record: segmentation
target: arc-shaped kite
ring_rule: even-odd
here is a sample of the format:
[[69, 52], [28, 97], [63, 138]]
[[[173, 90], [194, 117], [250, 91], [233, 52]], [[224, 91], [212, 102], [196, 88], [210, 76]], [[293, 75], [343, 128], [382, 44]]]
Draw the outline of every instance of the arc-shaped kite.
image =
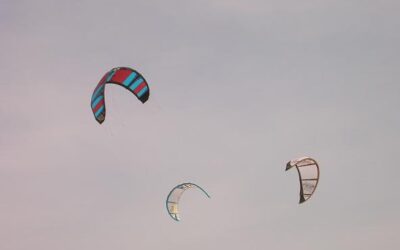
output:
[[300, 204], [306, 201], [311, 198], [315, 191], [317, 187], [319, 180], [320, 175], [319, 166], [317, 162], [313, 158], [307, 157], [302, 157], [291, 161], [287, 163], [286, 167], [286, 171], [292, 168], [292, 167], [296, 167], [299, 175], [300, 187]]
[[106, 73], [97, 85], [93, 93], [91, 100], [91, 107], [96, 120], [101, 124], [105, 119], [106, 112], [105, 101], [105, 95], [104, 93], [106, 84], [116, 84], [122, 86], [128, 90], [132, 93], [143, 103], [147, 101], [150, 93], [148, 84], [142, 75], [136, 71], [130, 68], [126, 67], [118, 67], [112, 69]]
[[180, 199], [183, 193], [187, 190], [191, 188], [196, 188], [200, 190], [209, 198], [210, 198], [209, 194], [202, 188], [199, 186], [193, 183], [182, 183], [173, 188], [168, 195], [166, 201], [166, 207], [168, 212], [172, 219], [177, 220], [175, 221], [180, 221], [179, 204]]

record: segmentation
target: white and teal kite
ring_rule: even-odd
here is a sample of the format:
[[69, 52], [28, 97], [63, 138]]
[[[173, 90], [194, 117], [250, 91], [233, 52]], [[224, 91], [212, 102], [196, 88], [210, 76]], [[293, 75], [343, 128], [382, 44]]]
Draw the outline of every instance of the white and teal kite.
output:
[[209, 198], [210, 198], [209, 194], [203, 189], [199, 186], [193, 183], [182, 183], [173, 188], [168, 195], [166, 201], [166, 207], [168, 212], [171, 217], [172, 218], [177, 221], [180, 221], [179, 204], [179, 203], [181, 197], [185, 191], [192, 188], [196, 188], [200, 190]]

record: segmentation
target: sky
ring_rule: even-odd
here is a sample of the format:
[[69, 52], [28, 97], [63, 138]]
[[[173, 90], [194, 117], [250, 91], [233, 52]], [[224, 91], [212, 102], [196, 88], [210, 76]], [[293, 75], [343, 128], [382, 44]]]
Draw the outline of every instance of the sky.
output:
[[[399, 178], [400, 170], [396, 163], [400, 153], [400, 83], [400, 32], [400, 1], [318, 0], [236, 0], [185, 0], [107, 1], [101, 0], [59, 1], [0, 0], [0, 166], [0, 250], [38, 250], [219, 249], [234, 250], [339, 249], [354, 250], [399, 249], [398, 233], [400, 224]], [[149, 101], [143, 105], [129, 92], [118, 86], [106, 86], [107, 118], [101, 126], [97, 123], [90, 108], [91, 93], [104, 73], [116, 66], [131, 67], [141, 72], [149, 83], [151, 92]], [[314, 196], [303, 205], [298, 204], [299, 183], [296, 171], [284, 172], [287, 161], [304, 155], [314, 157], [320, 163], [321, 179]], [[181, 182], [195, 182], [212, 195], [210, 200], [197, 190], [188, 190], [181, 199], [181, 222], [172, 221], [165, 208], [165, 199], [171, 189]]]

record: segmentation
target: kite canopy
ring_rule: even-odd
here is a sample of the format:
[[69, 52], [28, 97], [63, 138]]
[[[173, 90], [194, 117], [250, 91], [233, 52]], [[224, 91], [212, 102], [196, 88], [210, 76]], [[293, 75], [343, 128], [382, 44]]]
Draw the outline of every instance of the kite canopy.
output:
[[209, 198], [210, 198], [209, 194], [203, 189], [199, 186], [193, 183], [183, 183], [179, 185], [178, 185], [171, 190], [167, 197], [166, 202], [166, 207], [168, 212], [171, 217], [172, 218], [177, 221], [180, 221], [179, 210], [179, 202], [182, 195], [185, 191], [191, 188], [196, 188], [200, 190]]
[[121, 86], [125, 88], [135, 95], [143, 104], [148, 100], [150, 92], [149, 87], [146, 81], [142, 75], [136, 71], [130, 68], [124, 67], [118, 67], [112, 69], [104, 75], [96, 87], [93, 93], [91, 101], [91, 107], [96, 120], [101, 124], [105, 119], [106, 112], [105, 103], [105, 95], [104, 93], [106, 84], [116, 84]]
[[286, 171], [292, 168], [292, 167], [296, 167], [299, 175], [300, 187], [300, 204], [306, 201], [311, 198], [316, 189], [319, 179], [320, 175], [318, 163], [313, 159], [309, 157], [302, 157], [291, 161], [287, 163], [286, 167]]

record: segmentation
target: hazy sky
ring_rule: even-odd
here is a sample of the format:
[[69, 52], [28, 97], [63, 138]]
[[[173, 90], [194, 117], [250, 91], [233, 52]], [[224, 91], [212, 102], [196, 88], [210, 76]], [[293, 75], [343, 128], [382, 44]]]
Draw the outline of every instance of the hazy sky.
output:
[[[398, 237], [400, 222], [399, 180], [400, 130], [400, 2], [396, 0], [371, 1], [333, 0], [254, 0], [108, 1], [96, 0], [62, 1], [0, 0], [0, 162], [0, 250], [115, 250], [150, 249], [196, 250], [327, 249], [394, 250], [400, 248]], [[115, 66], [129, 66], [141, 72], [149, 82], [151, 93], [149, 101], [143, 105], [129, 92], [118, 86], [106, 86], [107, 117], [102, 126], [96, 122], [90, 108], [91, 93], [103, 74]], [[321, 180], [314, 197], [304, 204], [298, 205], [298, 179], [296, 170], [284, 172], [286, 161], [305, 155], [315, 157], [321, 165]], [[165, 198], [172, 187], [188, 180], [203, 187], [213, 198], [208, 199], [195, 190], [187, 191], [181, 201], [182, 221], [178, 223], [171, 219], [165, 209]]]

